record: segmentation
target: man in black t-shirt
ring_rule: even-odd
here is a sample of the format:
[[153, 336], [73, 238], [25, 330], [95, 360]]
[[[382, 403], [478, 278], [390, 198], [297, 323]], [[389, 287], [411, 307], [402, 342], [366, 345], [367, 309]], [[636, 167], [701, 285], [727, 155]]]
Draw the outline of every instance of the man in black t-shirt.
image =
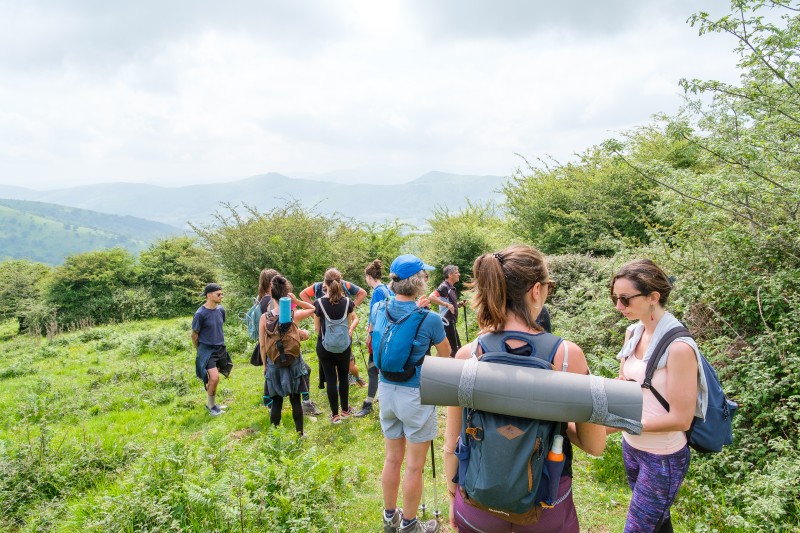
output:
[[450, 356], [454, 357], [456, 353], [461, 346], [460, 339], [456, 328], [456, 324], [458, 319], [458, 308], [463, 306], [458, 300], [455, 285], [460, 279], [460, 273], [458, 267], [454, 265], [448, 265], [443, 268], [444, 281], [440, 284], [438, 288], [429, 295], [429, 300], [433, 303], [438, 304], [440, 309], [440, 314], [443, 318], [445, 331], [451, 348], [451, 352]]

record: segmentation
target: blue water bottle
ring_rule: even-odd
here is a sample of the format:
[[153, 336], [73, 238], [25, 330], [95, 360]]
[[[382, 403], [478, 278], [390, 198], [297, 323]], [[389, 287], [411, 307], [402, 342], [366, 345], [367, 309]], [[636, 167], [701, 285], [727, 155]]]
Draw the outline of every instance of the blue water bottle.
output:
[[291, 322], [291, 298], [287, 297], [282, 297], [279, 301], [279, 324], [285, 324]]

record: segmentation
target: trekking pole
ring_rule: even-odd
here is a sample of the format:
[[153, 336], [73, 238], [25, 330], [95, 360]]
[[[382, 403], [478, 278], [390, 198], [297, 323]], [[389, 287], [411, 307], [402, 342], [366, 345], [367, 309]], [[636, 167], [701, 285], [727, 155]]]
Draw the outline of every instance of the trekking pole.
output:
[[432, 469], [433, 487], [434, 509], [433, 513], [434, 517], [438, 522], [440, 518], [439, 501], [437, 495], [437, 486], [436, 473], [435, 462], [434, 443], [431, 439], [431, 453]]
[[364, 364], [365, 371], [369, 370], [367, 361], [364, 354], [363, 342], [361, 342], [360, 336], [356, 330], [355, 338], [356, 336], [356, 341], [359, 345], [362, 361]]
[[462, 307], [462, 308], [464, 312], [464, 321], [465, 335], [468, 343], [469, 342], [470, 342], [468, 331], [467, 315], [467, 311], [466, 306]]

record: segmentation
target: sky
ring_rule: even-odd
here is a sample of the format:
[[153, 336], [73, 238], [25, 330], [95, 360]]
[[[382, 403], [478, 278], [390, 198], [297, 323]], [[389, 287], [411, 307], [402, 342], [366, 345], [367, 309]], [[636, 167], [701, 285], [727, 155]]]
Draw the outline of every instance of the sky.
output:
[[675, 113], [682, 104], [681, 77], [736, 81], [734, 42], [719, 35], [700, 36], [685, 20], [697, 10], [723, 13], [729, 3], [718, 0], [563, 0], [559, 3], [528, 0], [301, 0], [296, 2], [261, 0], [225, 2], [198, 0], [111, 2], [104, 0], [0, 0], [0, 184], [42, 189], [106, 182], [137, 182], [172, 186], [231, 181], [269, 172], [334, 181], [384, 183], [409, 181], [429, 171], [508, 176], [527, 159], [552, 158], [564, 162], [590, 147], [631, 128], [651, 122], [655, 113]]

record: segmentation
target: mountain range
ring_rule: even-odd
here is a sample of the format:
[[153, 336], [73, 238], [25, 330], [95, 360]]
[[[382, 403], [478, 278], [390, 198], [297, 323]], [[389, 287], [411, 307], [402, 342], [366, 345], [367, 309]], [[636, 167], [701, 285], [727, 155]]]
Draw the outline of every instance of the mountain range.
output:
[[135, 253], [143, 249], [155, 239], [189, 232], [189, 223], [204, 224], [212, 222], [214, 213], [229, 205], [234, 207], [246, 204], [263, 213], [292, 199], [322, 214], [339, 214], [366, 223], [397, 220], [422, 228], [436, 206], [455, 211], [465, 207], [468, 199], [474, 202], [490, 200], [500, 203], [504, 199], [500, 191], [505, 179], [498, 176], [477, 176], [431, 172], [410, 182], [398, 184], [347, 184], [292, 178], [276, 173], [260, 175], [233, 182], [176, 187], [129, 183], [108, 183], [49, 190], [38, 190], [0, 184], [0, 260], [22, 258], [53, 264], [60, 264], [67, 255], [117, 246]]
[[435, 206], [445, 206], [451, 210], [458, 210], [466, 205], [467, 198], [473, 201], [493, 200], [497, 202], [503, 201], [499, 190], [506, 178], [498, 176], [459, 175], [440, 172], [430, 172], [410, 182], [399, 184], [370, 184], [350, 185], [294, 178], [275, 173], [260, 175], [233, 182], [174, 187], [129, 183], [108, 183], [42, 191], [19, 187], [0, 185], [0, 198], [35, 201], [80, 208], [110, 214], [134, 216], [185, 229], [189, 223], [208, 223], [223, 204], [239, 205], [246, 203], [264, 213], [288, 200], [299, 200], [303, 205], [325, 214], [337, 213], [368, 223], [395, 219], [418, 226], [423, 224]]

